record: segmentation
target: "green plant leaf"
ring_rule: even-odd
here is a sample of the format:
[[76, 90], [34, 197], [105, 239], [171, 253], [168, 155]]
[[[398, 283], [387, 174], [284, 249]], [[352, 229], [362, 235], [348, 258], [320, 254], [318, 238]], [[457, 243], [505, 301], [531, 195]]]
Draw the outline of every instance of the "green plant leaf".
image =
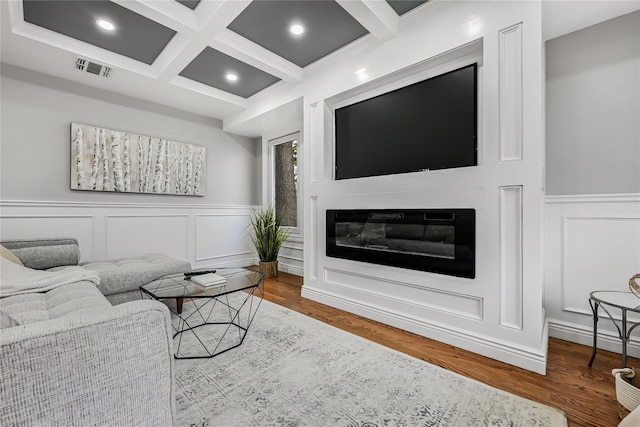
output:
[[260, 208], [254, 211], [251, 217], [251, 225], [252, 231], [251, 240], [258, 254], [260, 261], [265, 262], [276, 261], [278, 256], [279, 250], [290, 234], [289, 230], [281, 226], [281, 221], [273, 205]]

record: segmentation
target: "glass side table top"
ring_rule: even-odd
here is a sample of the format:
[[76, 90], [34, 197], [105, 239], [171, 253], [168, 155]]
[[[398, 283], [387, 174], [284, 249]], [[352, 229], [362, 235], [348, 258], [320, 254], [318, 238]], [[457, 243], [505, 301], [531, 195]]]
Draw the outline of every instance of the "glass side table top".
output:
[[216, 274], [225, 277], [227, 280], [225, 284], [207, 288], [193, 282], [189, 279], [184, 277], [184, 273], [178, 273], [164, 276], [157, 280], [141, 286], [141, 290], [157, 299], [198, 298], [210, 298], [252, 288], [258, 285], [261, 282], [263, 274], [259, 272], [242, 268], [222, 268], [216, 270]]
[[635, 296], [630, 292], [622, 291], [595, 291], [590, 294], [591, 299], [595, 300], [602, 303], [619, 308], [628, 310], [640, 313], [640, 299]]

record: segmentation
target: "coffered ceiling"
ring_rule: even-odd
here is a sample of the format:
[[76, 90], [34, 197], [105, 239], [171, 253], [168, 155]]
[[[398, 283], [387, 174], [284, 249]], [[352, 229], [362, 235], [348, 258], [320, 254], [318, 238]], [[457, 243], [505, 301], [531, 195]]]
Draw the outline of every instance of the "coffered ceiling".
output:
[[[2, 62], [14, 65], [172, 106], [216, 118], [223, 118], [249, 106], [252, 96], [281, 81], [303, 82], [305, 67], [363, 37], [373, 37], [382, 42], [394, 36], [398, 29], [399, 17], [427, 3], [427, 1], [385, 0], [221, 0], [165, 0], [61, 1], [9, 0], [2, 3]], [[91, 73], [101, 66], [109, 67], [108, 78]], [[93, 66], [89, 73], [76, 67], [79, 59]], [[98, 26], [98, 20], [105, 20], [113, 26], [112, 31]], [[292, 25], [298, 25], [299, 35], [292, 32]]]
[[[0, 4], [1, 26], [1, 59], [3, 63], [214, 118], [225, 119], [241, 113], [268, 89], [284, 82], [296, 84], [304, 81], [305, 71], [346, 46], [367, 39], [381, 44], [401, 33], [406, 22], [415, 23], [424, 16], [424, 26], [433, 18], [432, 12], [460, 0], [130, 0], [84, 0], [66, 1], [44, 0], [1, 0]], [[630, 11], [638, 1], [558, 1], [544, 0], [543, 17], [546, 33], [554, 37]], [[114, 28], [110, 31], [97, 25], [99, 19], [107, 20]], [[298, 34], [293, 33], [292, 25], [297, 25]], [[246, 135], [256, 136], [256, 130]]]

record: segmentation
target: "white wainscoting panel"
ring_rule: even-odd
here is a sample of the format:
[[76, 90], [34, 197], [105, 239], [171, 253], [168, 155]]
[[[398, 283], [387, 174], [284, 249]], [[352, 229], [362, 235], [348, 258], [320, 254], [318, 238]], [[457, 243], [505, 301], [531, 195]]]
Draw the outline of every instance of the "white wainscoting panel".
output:
[[522, 186], [500, 187], [500, 269], [501, 273], [500, 282], [500, 325], [507, 327], [521, 330], [523, 326], [523, 277], [522, 269], [523, 265], [522, 252], [522, 215]]
[[[588, 300], [590, 293], [596, 290], [629, 291], [628, 282], [632, 275], [640, 272], [640, 194], [625, 195], [561, 196], [548, 196], [546, 202], [545, 251], [545, 308], [550, 327], [550, 336], [586, 345], [592, 345], [593, 322], [592, 313]], [[602, 315], [598, 325], [598, 347], [620, 353], [621, 347], [616, 328], [608, 318]], [[640, 327], [632, 334], [629, 346], [629, 355], [640, 357]], [[613, 310], [611, 314], [619, 319], [620, 311]]]
[[522, 127], [523, 117], [522, 94], [523, 85], [522, 66], [522, 24], [520, 23], [500, 31], [499, 36], [499, 101], [500, 105], [499, 112], [499, 139], [500, 161], [522, 160]]
[[640, 270], [640, 241], [636, 240], [635, 245], [629, 238], [640, 237], [640, 218], [624, 217], [562, 217], [562, 310], [591, 316], [591, 310], [586, 302], [592, 290], [628, 290], [627, 285], [630, 276]]
[[303, 241], [299, 238], [289, 238], [283, 245], [280, 250], [278, 259], [279, 265], [279, 270], [300, 276], [304, 275]]
[[250, 218], [248, 214], [216, 213], [218, 214], [201, 214], [196, 216], [196, 262], [210, 261], [215, 264], [224, 258], [233, 258], [238, 257], [247, 258], [251, 257], [251, 252], [252, 248], [249, 234], [250, 228]]
[[132, 256], [144, 253], [163, 253], [179, 259], [188, 259], [187, 249], [189, 237], [188, 230], [188, 215], [184, 214], [168, 215], [142, 215], [106, 215], [106, 229], [105, 252], [107, 258], [112, 258]]
[[190, 262], [193, 268], [228, 266], [238, 267], [256, 265], [258, 260], [248, 237], [249, 214], [254, 206], [209, 205], [187, 204], [106, 203], [38, 201], [0, 201], [0, 239], [55, 237], [73, 237], [79, 240], [82, 262], [160, 252]]
[[414, 312], [418, 317], [428, 309], [460, 317], [481, 320], [483, 316], [483, 303], [482, 298], [474, 296], [455, 293], [402, 282], [383, 279], [379, 277], [373, 277], [330, 268], [324, 268], [324, 282], [329, 285], [340, 287], [342, 295], [352, 296], [356, 299], [368, 294], [367, 302], [375, 304], [381, 300], [382, 304], [390, 308], [396, 306], [400, 312], [409, 313]]
[[[319, 250], [318, 245], [325, 240], [319, 238], [318, 209], [318, 203], [317, 196], [313, 196], [309, 198], [309, 216], [310, 220], [307, 225], [306, 242], [307, 240], [306, 250], [308, 253], [306, 257], [307, 263], [309, 264], [308, 269], [308, 275], [311, 280], [318, 280], [318, 265], [317, 256]], [[324, 248], [319, 249], [323, 251], [324, 251]]]
[[94, 221], [92, 215], [74, 214], [67, 214], [45, 215], [31, 214], [27, 216], [17, 215], [4, 215], [4, 211], [0, 221], [1, 240], [7, 240], [29, 238], [40, 238], [73, 237], [78, 240], [81, 254], [81, 261], [89, 260], [93, 259], [93, 237]]

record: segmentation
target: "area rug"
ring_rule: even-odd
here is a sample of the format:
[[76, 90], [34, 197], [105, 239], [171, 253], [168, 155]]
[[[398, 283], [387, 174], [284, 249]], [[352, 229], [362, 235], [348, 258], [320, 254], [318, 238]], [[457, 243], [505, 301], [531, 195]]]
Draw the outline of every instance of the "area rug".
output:
[[560, 410], [513, 395], [380, 345], [267, 301], [263, 301], [241, 346], [210, 359], [175, 360], [176, 379], [177, 425], [182, 426], [343, 426], [347, 427], [438, 426], [567, 426], [565, 414]]

